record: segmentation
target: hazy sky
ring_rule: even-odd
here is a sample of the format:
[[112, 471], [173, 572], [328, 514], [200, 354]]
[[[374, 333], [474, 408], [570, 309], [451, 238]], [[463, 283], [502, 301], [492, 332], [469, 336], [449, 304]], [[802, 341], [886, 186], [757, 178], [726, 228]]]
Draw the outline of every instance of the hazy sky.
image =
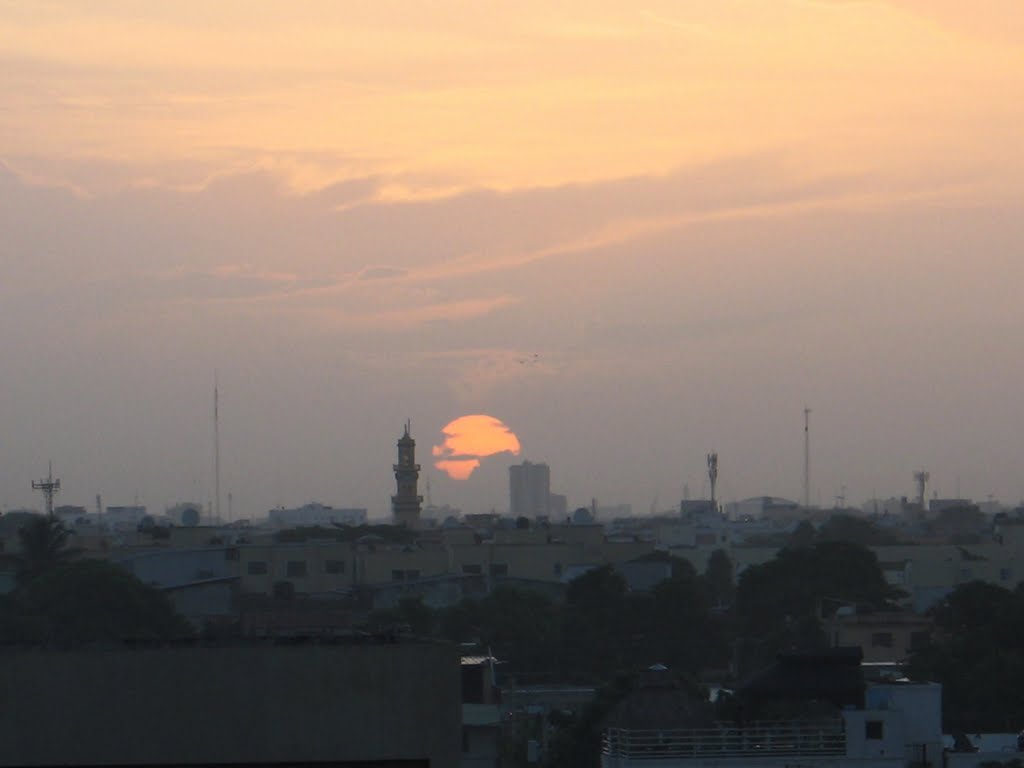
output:
[[[844, 484], [850, 499], [913, 493], [912, 470], [927, 467], [940, 495], [1024, 497], [1024, 299], [1024, 8], [1018, 0], [746, 0], [622, 2], [194, 1], [0, 1], [0, 504], [39, 504], [29, 487], [53, 458], [66, 503], [165, 504], [212, 497], [212, 387], [215, 368], [221, 384], [222, 488], [233, 493], [236, 517], [315, 500], [388, 513], [396, 441], [409, 417], [434, 500], [474, 510], [507, 507], [507, 465], [523, 459], [550, 462], [553, 487], [576, 505], [589, 502], [675, 505], [685, 482], [700, 495], [707, 451], [718, 450], [722, 498], [802, 494], [802, 407], [812, 407], [813, 498], [828, 503]], [[499, 418], [519, 439], [521, 455], [497, 454], [461, 482], [429, 465], [446, 423], [469, 413]]]

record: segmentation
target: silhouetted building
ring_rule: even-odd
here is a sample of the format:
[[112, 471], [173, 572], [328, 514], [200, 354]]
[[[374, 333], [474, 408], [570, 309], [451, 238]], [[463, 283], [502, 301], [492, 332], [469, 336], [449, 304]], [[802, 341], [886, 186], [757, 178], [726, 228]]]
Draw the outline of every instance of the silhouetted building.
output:
[[57, 765], [248, 765], [395, 766], [455, 768], [460, 764], [460, 667], [457, 649], [447, 645], [409, 642], [317, 643], [308, 638], [290, 643], [52, 651], [33, 649], [0, 651], [0, 672], [5, 682], [0, 697], [5, 715], [0, 722], [0, 765]]
[[549, 516], [551, 511], [550, 470], [546, 463], [535, 464], [525, 460], [522, 464], [509, 467], [510, 493], [510, 513], [514, 516], [523, 516], [530, 517]]
[[410, 426], [407, 421], [403, 436], [397, 441], [398, 463], [393, 466], [396, 481], [397, 491], [392, 497], [392, 510], [395, 524], [411, 528], [419, 527], [423, 497], [418, 494], [418, 481], [420, 466], [415, 461], [415, 441], [410, 435]]

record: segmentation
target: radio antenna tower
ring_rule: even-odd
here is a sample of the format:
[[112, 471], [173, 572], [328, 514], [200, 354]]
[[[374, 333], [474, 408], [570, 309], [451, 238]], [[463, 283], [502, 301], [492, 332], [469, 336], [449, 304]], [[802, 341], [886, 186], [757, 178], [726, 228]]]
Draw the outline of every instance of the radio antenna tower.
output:
[[804, 438], [804, 495], [804, 508], [810, 508], [810, 449], [809, 426], [809, 417], [812, 411], [805, 406], [804, 411]]
[[219, 394], [217, 378], [217, 374], [215, 370], [214, 383], [214, 462], [215, 484], [215, 495], [214, 510], [215, 518], [220, 524], [220, 454], [219, 427]]
[[54, 479], [52, 473], [52, 460], [49, 464], [47, 477], [38, 481], [32, 481], [32, 489], [42, 491], [45, 499], [46, 511], [47, 517], [53, 517], [53, 501], [55, 494], [61, 489], [61, 483], [59, 479]]
[[924, 511], [925, 507], [925, 498], [926, 486], [930, 478], [930, 473], [924, 470], [914, 471], [913, 476], [918, 489], [917, 499], [921, 510]]
[[717, 511], [716, 498], [716, 486], [718, 474], [718, 456], [715, 451], [707, 455], [708, 475], [710, 483], [710, 500], [712, 509]]

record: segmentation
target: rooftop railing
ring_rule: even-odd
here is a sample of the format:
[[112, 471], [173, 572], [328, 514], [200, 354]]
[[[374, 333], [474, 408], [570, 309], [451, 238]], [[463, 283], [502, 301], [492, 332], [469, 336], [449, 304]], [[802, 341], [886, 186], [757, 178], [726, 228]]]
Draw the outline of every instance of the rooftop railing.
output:
[[648, 759], [679, 758], [706, 759], [740, 757], [799, 757], [844, 755], [846, 750], [845, 728], [841, 718], [806, 721], [758, 721], [742, 727], [732, 723], [718, 723], [714, 727], [701, 729], [672, 729], [648, 730], [613, 728], [606, 729], [602, 736], [602, 750], [605, 755], [636, 760]]

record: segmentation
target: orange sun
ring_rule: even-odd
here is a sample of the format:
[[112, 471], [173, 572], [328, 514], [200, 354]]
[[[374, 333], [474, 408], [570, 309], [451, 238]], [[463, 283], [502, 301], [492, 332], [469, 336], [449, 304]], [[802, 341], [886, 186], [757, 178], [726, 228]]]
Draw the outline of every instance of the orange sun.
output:
[[467, 480], [479, 465], [481, 459], [500, 453], [507, 452], [518, 455], [521, 449], [519, 440], [511, 429], [500, 420], [489, 415], [478, 414], [459, 417], [443, 427], [444, 441], [432, 448], [436, 468], [447, 473], [452, 479]]

